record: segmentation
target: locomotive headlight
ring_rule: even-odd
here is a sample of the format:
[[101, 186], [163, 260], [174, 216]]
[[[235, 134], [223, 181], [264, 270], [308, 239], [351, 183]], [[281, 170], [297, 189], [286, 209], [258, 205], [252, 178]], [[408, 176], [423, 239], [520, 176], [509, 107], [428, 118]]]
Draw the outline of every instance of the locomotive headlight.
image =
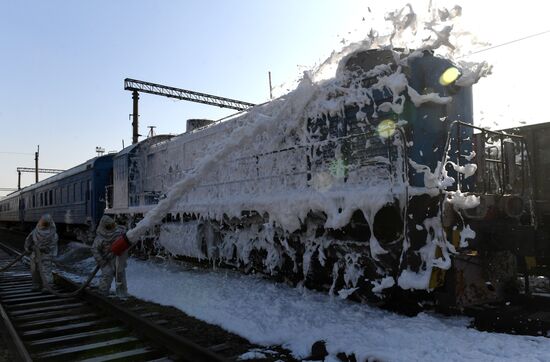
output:
[[395, 132], [396, 128], [396, 125], [394, 121], [390, 119], [386, 119], [379, 123], [377, 127], [377, 131], [380, 137], [387, 138], [391, 137]]
[[444, 86], [447, 86], [456, 81], [461, 74], [459, 70], [455, 67], [451, 67], [447, 69], [446, 69], [440, 77], [439, 80], [440, 84]]

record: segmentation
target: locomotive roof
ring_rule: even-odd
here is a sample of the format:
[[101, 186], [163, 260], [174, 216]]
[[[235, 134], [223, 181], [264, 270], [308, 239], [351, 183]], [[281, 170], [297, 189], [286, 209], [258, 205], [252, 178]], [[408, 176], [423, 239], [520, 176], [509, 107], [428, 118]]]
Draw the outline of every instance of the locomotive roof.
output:
[[120, 157], [129, 153], [136, 148], [139, 147], [150, 145], [162, 142], [163, 141], [168, 140], [174, 137], [174, 135], [155, 135], [157, 136], [150, 137], [144, 140], [126, 147], [116, 154], [115, 157], [116, 158]]

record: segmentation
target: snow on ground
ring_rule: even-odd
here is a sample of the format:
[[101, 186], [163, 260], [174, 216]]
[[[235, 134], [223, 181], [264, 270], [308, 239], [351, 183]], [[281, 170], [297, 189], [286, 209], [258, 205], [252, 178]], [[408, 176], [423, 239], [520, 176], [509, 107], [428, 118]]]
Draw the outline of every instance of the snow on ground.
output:
[[543, 337], [520, 336], [483, 332], [468, 328], [469, 319], [461, 317], [446, 317], [424, 313], [411, 318], [304, 289], [295, 288], [265, 280], [258, 276], [245, 275], [225, 269], [212, 270], [196, 269], [184, 265], [162, 264], [131, 259], [128, 266], [127, 275], [130, 294], [145, 300], [176, 307], [188, 314], [210, 323], [215, 324], [244, 337], [255, 343], [267, 346], [279, 344], [291, 350], [295, 357], [304, 358], [310, 354], [311, 345], [318, 340], [324, 340], [330, 356], [327, 360], [335, 360], [338, 352], [354, 353], [360, 362], [369, 359], [384, 361], [550, 361], [550, 339]]

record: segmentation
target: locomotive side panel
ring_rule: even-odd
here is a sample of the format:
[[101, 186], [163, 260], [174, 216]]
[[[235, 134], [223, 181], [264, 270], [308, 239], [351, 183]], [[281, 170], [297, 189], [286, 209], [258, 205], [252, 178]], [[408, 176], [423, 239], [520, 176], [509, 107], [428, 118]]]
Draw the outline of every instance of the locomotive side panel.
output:
[[[130, 207], [126, 212], [138, 218], [172, 190], [173, 186], [190, 178], [189, 187], [168, 197], [178, 196], [161, 224], [151, 230], [167, 251], [182, 257], [204, 258], [278, 276], [316, 288], [342, 292], [360, 299], [378, 300], [398, 291], [432, 291], [464, 271], [462, 256], [475, 255], [482, 265], [496, 261], [501, 256], [489, 247], [477, 249], [476, 241], [486, 240], [462, 210], [474, 207], [479, 199], [464, 192], [475, 191], [472, 175], [472, 109], [471, 86], [439, 83], [441, 75], [454, 65], [425, 51], [406, 61], [389, 51], [367, 52], [351, 57], [356, 64], [369, 63], [372, 69], [355, 68], [349, 77], [314, 101], [329, 110], [299, 119], [272, 117], [280, 126], [255, 131], [256, 124], [271, 118], [277, 101], [242, 116], [179, 136], [162, 144], [136, 148], [129, 170]], [[448, 133], [457, 120], [466, 126]], [[453, 301], [466, 304], [471, 301], [463, 295]], [[489, 270], [481, 268], [469, 274], [481, 276]], [[156, 197], [144, 198], [139, 194], [146, 190]], [[211, 154], [219, 155], [220, 161], [209, 158]], [[235, 148], [238, 139], [247, 139]], [[249, 131], [251, 138], [241, 137]], [[503, 256], [501, 265], [508, 263]]]

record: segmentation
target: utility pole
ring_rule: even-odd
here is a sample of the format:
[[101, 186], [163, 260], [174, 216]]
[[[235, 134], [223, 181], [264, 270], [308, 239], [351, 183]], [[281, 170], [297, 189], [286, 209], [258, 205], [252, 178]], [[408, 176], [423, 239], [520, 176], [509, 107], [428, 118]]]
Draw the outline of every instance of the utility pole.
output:
[[270, 71], [268, 72], [269, 78], [269, 85], [270, 95], [270, 99], [273, 99], [272, 92], [272, 86], [271, 73]]
[[37, 147], [37, 152], [35, 152], [35, 183], [38, 183], [39, 179], [39, 175], [38, 177], [39, 171], [39, 166], [38, 162], [39, 158], [39, 144]]
[[133, 116], [132, 125], [133, 133], [132, 140], [132, 144], [134, 144], [138, 143], [138, 136], [139, 138], [138, 129], [138, 119], [139, 115], [138, 112], [138, 108], [139, 94], [137, 90], [132, 91], [133, 107], [133, 111], [132, 118]]

